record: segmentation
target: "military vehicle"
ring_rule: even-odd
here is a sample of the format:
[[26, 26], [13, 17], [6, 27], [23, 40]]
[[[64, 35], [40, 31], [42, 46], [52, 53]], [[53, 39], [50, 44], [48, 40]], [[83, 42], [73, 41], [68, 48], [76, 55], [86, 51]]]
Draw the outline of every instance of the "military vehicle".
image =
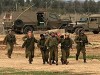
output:
[[69, 27], [66, 27], [66, 30], [71, 33], [73, 33], [79, 31], [79, 29], [84, 29], [86, 31], [90, 31], [94, 33], [94, 34], [98, 34], [100, 31], [100, 14], [93, 14], [88, 17], [79, 18], [81, 19], [75, 23], [71, 23], [67, 26]]
[[66, 28], [64, 27], [70, 23], [72, 22], [69, 20], [61, 20], [59, 16], [57, 14], [44, 12], [45, 11], [38, 11], [38, 13], [37, 11], [33, 17], [34, 18], [36, 17], [35, 21], [34, 19], [32, 21], [34, 22], [26, 22], [22, 19], [18, 19], [14, 21], [12, 28], [16, 33], [27, 33], [28, 30], [36, 31], [40, 30], [44, 30], [57, 29], [61, 29]]

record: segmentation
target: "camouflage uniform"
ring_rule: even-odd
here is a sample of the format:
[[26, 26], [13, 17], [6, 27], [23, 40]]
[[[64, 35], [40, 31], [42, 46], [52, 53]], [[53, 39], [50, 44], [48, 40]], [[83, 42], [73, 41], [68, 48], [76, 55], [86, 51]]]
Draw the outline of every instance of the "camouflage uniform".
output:
[[46, 41], [46, 45], [48, 45], [50, 53], [49, 58], [49, 64], [52, 65], [51, 60], [52, 62], [53, 56], [53, 51], [55, 55], [55, 56], [56, 65], [58, 65], [58, 41], [56, 37], [55, 36], [48, 38]]
[[78, 35], [75, 37], [75, 41], [77, 45], [76, 47], [77, 51], [76, 55], [76, 59], [77, 61], [81, 51], [83, 54], [83, 58], [85, 63], [86, 61], [86, 50], [85, 45], [88, 44], [88, 40], [86, 35], [85, 34], [82, 34]]
[[35, 45], [33, 44], [37, 43], [37, 41], [34, 37], [28, 38], [27, 36], [27, 38], [24, 42], [22, 46], [22, 48], [26, 47], [27, 53], [28, 51], [29, 62], [31, 65], [34, 57], [34, 53]]
[[11, 55], [13, 51], [14, 45], [15, 43], [16, 45], [16, 38], [14, 34], [8, 34], [5, 38], [3, 42], [3, 43], [7, 45], [7, 47], [8, 53], [7, 51], [8, 58], [11, 58]]
[[[26, 34], [22, 39], [24, 41], [26, 41], [28, 37]], [[25, 51], [25, 57], [28, 58], [28, 52], [26, 48]]]
[[49, 50], [47, 48], [45, 44], [46, 39], [44, 38], [42, 39], [40, 39], [38, 44], [39, 44], [40, 49], [41, 51], [43, 62], [44, 65], [46, 61], [48, 63], [49, 54]]
[[67, 60], [70, 54], [70, 48], [72, 48], [72, 38], [71, 40], [68, 36], [68, 38], [62, 39], [61, 44], [61, 46], [62, 58], [61, 57], [62, 64], [66, 64], [67, 66], [68, 62]]

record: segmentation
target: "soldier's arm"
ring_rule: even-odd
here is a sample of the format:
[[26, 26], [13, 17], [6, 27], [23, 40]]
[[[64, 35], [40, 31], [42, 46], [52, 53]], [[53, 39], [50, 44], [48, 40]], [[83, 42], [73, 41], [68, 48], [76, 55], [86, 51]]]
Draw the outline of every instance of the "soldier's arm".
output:
[[27, 38], [27, 35], [25, 35], [22, 39], [24, 42]]
[[90, 43], [89, 43], [88, 38], [85, 34], [86, 39], [85, 40], [86, 45], [87, 44], [92, 44]]
[[86, 35], [86, 43], [89, 43], [88, 38]]
[[27, 41], [24, 41], [23, 45], [22, 43], [22, 47], [23, 49], [26, 45]]
[[6, 35], [3, 41], [3, 44], [7, 44], [7, 39], [8, 35]]
[[76, 42], [74, 43], [79, 43], [79, 42], [78, 38], [80, 37], [76, 36], [74, 41]]
[[16, 36], [14, 34], [15, 41], [14, 39], [14, 44], [18, 44], [16, 42]]
[[37, 47], [41, 48], [39, 47], [41, 47], [40, 40], [39, 40], [37, 44]]
[[37, 41], [34, 37], [34, 42], [37, 43], [38, 43], [38, 39]]
[[51, 38], [47, 38], [45, 42], [45, 45], [48, 46], [49, 40]]
[[70, 37], [70, 48], [72, 48], [72, 46], [74, 43], [74, 42]]

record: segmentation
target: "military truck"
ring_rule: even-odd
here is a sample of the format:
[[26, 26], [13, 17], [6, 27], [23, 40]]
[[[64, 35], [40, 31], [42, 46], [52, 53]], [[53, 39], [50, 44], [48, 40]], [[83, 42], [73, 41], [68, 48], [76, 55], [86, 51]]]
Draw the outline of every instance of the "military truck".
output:
[[64, 27], [70, 23], [72, 22], [69, 20], [61, 20], [59, 16], [57, 14], [53, 13], [48, 13], [43, 11], [39, 11], [36, 13], [35, 14], [33, 17], [33, 18], [36, 17], [37, 17], [35, 21], [33, 19], [33, 22], [28, 22], [28, 23], [23, 21], [23, 19], [18, 19], [14, 21], [12, 28], [16, 33], [28, 33], [26, 32], [30, 30], [33, 31], [44, 30], [57, 29], [61, 29], [66, 28]]
[[100, 14], [93, 14], [88, 17], [79, 18], [81, 19], [75, 23], [71, 23], [67, 26], [69, 27], [66, 27], [66, 30], [71, 33], [77, 32], [78, 30], [83, 28], [85, 31], [89, 31], [95, 33], [93, 34], [98, 34], [100, 31]]

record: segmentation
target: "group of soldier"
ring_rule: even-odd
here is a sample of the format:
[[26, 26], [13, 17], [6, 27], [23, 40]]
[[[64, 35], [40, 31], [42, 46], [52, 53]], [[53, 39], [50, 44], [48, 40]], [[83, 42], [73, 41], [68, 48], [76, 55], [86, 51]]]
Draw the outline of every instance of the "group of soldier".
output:
[[[67, 65], [69, 63], [68, 60], [67, 60], [70, 54], [70, 49], [71, 49], [74, 42], [75, 40], [75, 42], [77, 45], [76, 47], [77, 51], [76, 55], [76, 59], [77, 61], [81, 51], [83, 54], [84, 63], [86, 63], [86, 50], [85, 45], [88, 44], [88, 40], [86, 35], [85, 35], [83, 31], [80, 31], [80, 34], [77, 34], [76, 36], [74, 41], [71, 39], [68, 34], [63, 34], [65, 35], [58, 36], [58, 34], [53, 32], [44, 34], [40, 34], [40, 39], [38, 40], [35, 38], [32, 31], [28, 31], [28, 32], [23, 38], [24, 44], [23, 42], [22, 48], [25, 48], [25, 54], [26, 58], [30, 59], [29, 60], [29, 64], [33, 64], [32, 63], [34, 56], [35, 43], [37, 43], [37, 45], [40, 49], [42, 55], [43, 63], [44, 64], [46, 63], [51, 65], [54, 64], [58, 65], [58, 45], [61, 44], [61, 62], [62, 64], [66, 64]], [[15, 43], [16, 45], [16, 38], [12, 30], [10, 30], [8, 34], [6, 36], [3, 42], [3, 44], [7, 45], [7, 50], [8, 50], [7, 54], [8, 58], [11, 58], [12, 53], [14, 46]]]

